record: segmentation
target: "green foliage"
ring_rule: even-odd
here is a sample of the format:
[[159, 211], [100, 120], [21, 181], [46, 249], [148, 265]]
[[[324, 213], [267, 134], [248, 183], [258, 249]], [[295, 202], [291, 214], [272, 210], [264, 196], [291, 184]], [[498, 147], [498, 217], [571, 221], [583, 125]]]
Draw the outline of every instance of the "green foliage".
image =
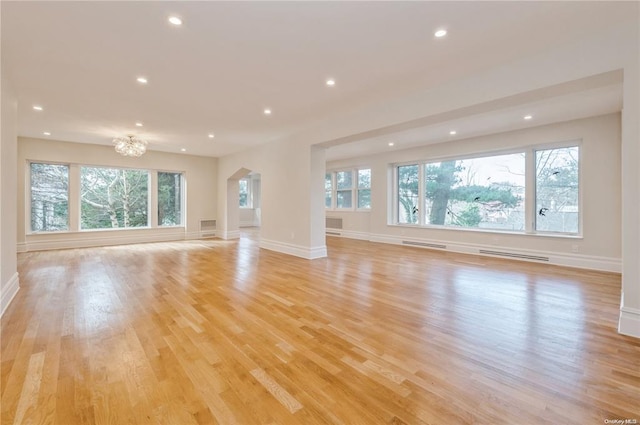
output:
[[161, 226], [175, 226], [181, 224], [181, 173], [172, 173], [158, 172], [158, 224]]
[[81, 229], [92, 229], [142, 227], [148, 226], [148, 185], [149, 175], [147, 171], [141, 170], [132, 170], [86, 167], [82, 167], [81, 172]]

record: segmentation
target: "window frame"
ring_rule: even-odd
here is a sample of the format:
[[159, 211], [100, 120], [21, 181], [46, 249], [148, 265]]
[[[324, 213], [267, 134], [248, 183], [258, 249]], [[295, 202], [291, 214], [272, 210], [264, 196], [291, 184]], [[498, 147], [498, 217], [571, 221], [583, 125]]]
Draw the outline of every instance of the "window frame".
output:
[[[493, 150], [457, 155], [449, 155], [398, 162], [389, 164], [391, 189], [390, 199], [392, 203], [388, 211], [388, 226], [396, 226], [459, 231], [482, 232], [504, 234], [561, 237], [568, 238], [583, 238], [583, 197], [583, 146], [582, 139], [572, 139], [564, 141], [523, 146], [516, 148]], [[398, 167], [410, 165], [419, 165], [418, 205], [425, 209], [425, 198], [424, 175], [427, 164], [448, 161], [459, 161], [505, 155], [523, 153], [525, 157], [525, 173], [524, 208], [525, 214], [523, 231], [427, 224], [423, 210], [418, 214], [418, 223], [399, 223]], [[570, 147], [578, 147], [578, 233], [541, 231], [537, 231], [535, 225], [536, 192], [535, 157], [537, 151], [555, 149], [569, 148]]]
[[[25, 226], [27, 235], [33, 235], [54, 234], [67, 233], [71, 231], [71, 169], [72, 164], [64, 162], [47, 161], [31, 160], [27, 160], [26, 175], [25, 181], [26, 191], [25, 201], [27, 205], [25, 209]], [[67, 230], [33, 230], [32, 221], [32, 202], [33, 198], [32, 187], [32, 164], [53, 165], [67, 167]]]
[[[185, 172], [181, 171], [159, 170], [149, 170], [151, 174], [151, 181], [155, 181], [155, 200], [156, 208], [155, 227], [152, 222], [151, 228], [177, 228], [186, 226], [186, 181]], [[159, 173], [172, 174], [176, 174], [180, 175], [180, 223], [175, 225], [161, 225], [159, 222], [159, 214], [160, 210], [159, 199]]]
[[[359, 171], [364, 170], [369, 170], [372, 178], [373, 174], [372, 167], [362, 166], [363, 167], [345, 168], [339, 168], [325, 171], [325, 182], [327, 181], [326, 176], [331, 174], [331, 206], [326, 206], [326, 197], [327, 191], [325, 187], [325, 211], [348, 212], [370, 212], [372, 207], [360, 208], [358, 206], [358, 201], [359, 191], [368, 189], [371, 194], [371, 182], [368, 188], [359, 188]], [[350, 173], [352, 185], [350, 189], [337, 189], [337, 174], [342, 172]], [[337, 202], [337, 193], [351, 191], [351, 207], [338, 207]]]
[[[153, 193], [152, 180], [155, 178], [157, 192], [157, 170], [153, 170], [142, 168], [123, 167], [103, 165], [94, 165], [78, 164], [79, 172], [78, 199], [78, 232], [105, 231], [116, 231], [127, 230], [150, 229], [155, 227], [152, 224], [153, 216], [152, 201], [152, 191]], [[100, 228], [90, 229], [82, 228], [82, 168], [99, 168], [116, 170], [143, 171], [147, 173], [147, 222], [146, 226], [140, 226], [109, 228]], [[157, 203], [157, 193], [156, 195], [156, 205]], [[156, 227], [160, 227], [156, 223]], [[151, 176], [155, 174], [155, 177]]]
[[[85, 163], [51, 161], [34, 159], [26, 159], [25, 176], [25, 185], [24, 189], [25, 197], [24, 221], [25, 235], [30, 237], [47, 234], [57, 234], [94, 232], [143, 231], [186, 227], [187, 219], [187, 173], [183, 170], [144, 168], [146, 167], [136, 168], [132, 167]], [[82, 203], [81, 196], [81, 167], [95, 168], [118, 169], [144, 171], [148, 173], [147, 210], [147, 226], [115, 228], [87, 229], [81, 229], [81, 207]], [[69, 178], [67, 190], [68, 202], [68, 229], [55, 231], [31, 231], [31, 214], [32, 210], [31, 199], [31, 163], [53, 165], [63, 165], [68, 167], [68, 174]], [[160, 172], [181, 174], [181, 225], [163, 226], [158, 224], [158, 208], [159, 210], [157, 191], [158, 176]]]
[[247, 186], [247, 205], [243, 206], [239, 204], [239, 208], [244, 209], [253, 209], [253, 192], [252, 188], [253, 184], [253, 180], [249, 177], [243, 177], [238, 180], [238, 193], [240, 196], [240, 182], [245, 181]]

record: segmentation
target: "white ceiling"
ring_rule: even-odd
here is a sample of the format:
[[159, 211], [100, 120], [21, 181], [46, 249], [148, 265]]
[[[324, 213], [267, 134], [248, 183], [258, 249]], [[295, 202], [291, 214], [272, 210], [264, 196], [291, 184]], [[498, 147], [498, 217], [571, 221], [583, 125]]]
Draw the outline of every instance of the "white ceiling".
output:
[[[152, 150], [212, 156], [221, 156], [287, 136], [315, 122], [366, 105], [479, 72], [544, 50], [548, 45], [570, 42], [636, 17], [634, 2], [169, 2], [2, 2], [2, 71], [8, 73], [18, 97], [18, 132], [21, 136], [110, 145], [112, 137], [133, 133], [149, 140]], [[600, 84], [550, 98], [532, 99], [486, 112], [394, 129], [344, 140], [352, 143], [329, 149], [329, 157], [333, 159], [387, 149], [389, 140], [402, 147], [448, 140], [450, 126], [458, 127], [460, 138], [621, 110], [620, 86], [614, 83], [607, 85]], [[523, 123], [520, 115], [533, 109], [539, 111], [535, 121]], [[178, 28], [166, 22], [172, 14], [182, 17], [184, 24]], [[441, 40], [432, 36], [436, 28], [448, 28], [449, 34]], [[150, 84], [140, 86], [135, 77], [146, 76]], [[336, 79], [335, 88], [324, 85], [328, 76]], [[261, 113], [266, 106], [274, 111], [270, 117]], [[31, 109], [36, 104], [44, 106], [41, 112]]]

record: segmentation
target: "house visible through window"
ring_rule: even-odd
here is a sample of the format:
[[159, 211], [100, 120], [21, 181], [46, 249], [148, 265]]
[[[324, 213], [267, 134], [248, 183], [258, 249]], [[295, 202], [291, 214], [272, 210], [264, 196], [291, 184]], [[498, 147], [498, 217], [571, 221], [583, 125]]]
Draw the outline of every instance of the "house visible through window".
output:
[[[551, 232], [567, 234], [578, 234], [580, 221], [579, 200], [579, 146], [572, 146], [550, 149], [532, 149], [520, 152], [470, 158], [454, 158], [443, 161], [396, 165], [394, 196], [396, 205], [394, 222], [398, 224], [503, 230], [517, 232]], [[527, 199], [526, 186], [535, 186], [535, 199]], [[532, 154], [531, 164], [535, 164], [535, 172], [526, 170], [527, 159]]]
[[579, 151], [577, 146], [564, 148], [541, 150], [536, 151], [536, 222], [536, 230], [544, 232], [579, 233]]

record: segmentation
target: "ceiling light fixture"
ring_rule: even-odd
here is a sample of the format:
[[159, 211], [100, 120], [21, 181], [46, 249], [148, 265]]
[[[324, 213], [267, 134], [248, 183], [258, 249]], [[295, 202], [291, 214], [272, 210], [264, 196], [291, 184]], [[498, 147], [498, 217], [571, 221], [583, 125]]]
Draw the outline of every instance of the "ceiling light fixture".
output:
[[179, 17], [175, 16], [172, 16], [168, 18], [168, 21], [172, 24], [176, 26], [178, 26], [182, 25], [182, 21]]
[[326, 81], [326, 85], [329, 86], [335, 86], [336, 83], [334, 79], [329, 79]]
[[143, 127], [143, 124], [141, 122], [137, 122], [134, 124], [138, 127]]
[[124, 156], [139, 157], [145, 153], [147, 148], [148, 142], [135, 136], [131, 135], [127, 135], [126, 137], [120, 137], [113, 139], [113, 143], [115, 146], [115, 151]]
[[267, 115], [271, 115], [272, 112], [271, 109], [267, 109], [269, 108], [265, 109], [264, 110], [264, 114]]
[[456, 135], [457, 133], [457, 131], [456, 130], [452, 130], [448, 133], [451, 135]]
[[394, 142], [389, 142], [388, 145], [389, 146], [391, 147], [394, 146]]
[[533, 118], [532, 115], [527, 115], [522, 118], [525, 120], [531, 120]]
[[216, 136], [212, 133], [211, 133], [207, 135], [209, 136], [208, 137], [212, 139]]
[[186, 152], [186, 149], [185, 148], [181, 148], [180, 151], [182, 152]]
[[34, 110], [39, 111], [43, 111], [43, 107], [38, 105], [34, 105], [33, 108]]
[[438, 30], [434, 33], [435, 37], [440, 38], [444, 37], [447, 33], [448, 32], [444, 29], [439, 29], [441, 30]]
[[138, 76], [137, 81], [142, 84], [147, 84], [148, 82], [147, 78], [143, 77], [139, 77]]
[[51, 135], [51, 133], [46, 131], [42, 133], [44, 134], [42, 135], [49, 136]]

